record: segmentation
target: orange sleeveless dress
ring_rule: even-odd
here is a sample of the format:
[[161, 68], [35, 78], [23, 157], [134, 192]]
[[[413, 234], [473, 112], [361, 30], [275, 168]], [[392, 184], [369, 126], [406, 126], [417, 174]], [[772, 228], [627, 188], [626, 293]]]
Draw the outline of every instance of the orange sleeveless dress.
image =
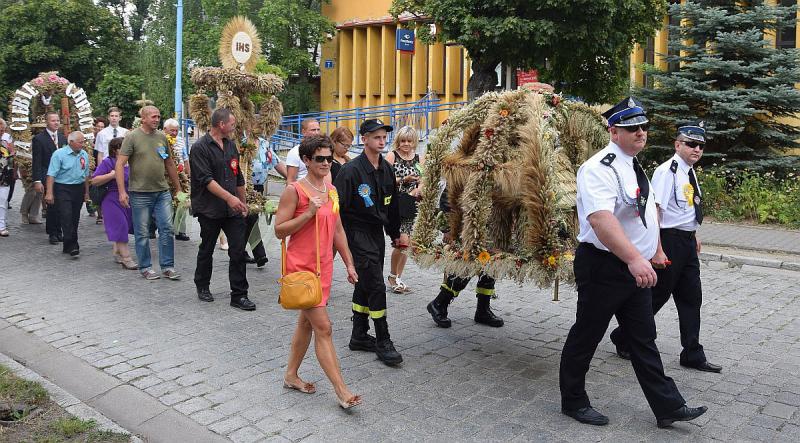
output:
[[[318, 222], [319, 229], [320, 277], [323, 295], [321, 303], [317, 307], [326, 307], [330, 294], [333, 269], [333, 241], [339, 213], [338, 196], [336, 189], [332, 184], [325, 184], [328, 191], [328, 202], [318, 209], [316, 215]], [[286, 263], [286, 273], [301, 271], [316, 272], [315, 223], [313, 217], [296, 232], [290, 236], [287, 244]], [[308, 187], [297, 182], [291, 185], [298, 194], [298, 201], [294, 217], [298, 217], [308, 209], [309, 203], [309, 197], [296, 186], [303, 186], [309, 193], [314, 192]]]

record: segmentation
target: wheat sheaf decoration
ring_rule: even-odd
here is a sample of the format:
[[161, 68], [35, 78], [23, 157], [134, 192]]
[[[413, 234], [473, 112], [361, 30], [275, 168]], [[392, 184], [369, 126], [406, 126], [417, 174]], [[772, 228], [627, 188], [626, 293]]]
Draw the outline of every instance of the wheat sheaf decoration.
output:
[[[441, 187], [424, 186], [412, 237], [411, 255], [423, 267], [435, 267], [449, 274], [467, 277], [485, 274], [495, 278], [509, 278], [519, 283], [533, 282], [541, 287], [547, 287], [558, 281], [569, 283], [573, 281], [572, 263], [578, 226], [575, 212], [576, 170], [589, 155], [607, 145], [608, 135], [602, 118], [597, 111], [581, 103], [567, 100], [549, 90], [521, 90], [486, 94], [453, 114], [428, 145], [423, 183], [445, 183], [450, 210], [447, 214], [440, 213], [438, 202]], [[449, 227], [451, 241], [447, 244], [438, 230]]]
[[[245, 72], [253, 72], [258, 61], [258, 57], [261, 53], [261, 41], [256, 28], [252, 22], [245, 17], [240, 16], [236, 16], [227, 23], [222, 32], [220, 40], [219, 55], [220, 60], [225, 68], [238, 69], [243, 65]], [[240, 51], [248, 51], [251, 55], [245, 63], [241, 63], [235, 59], [236, 45], [238, 45]]]

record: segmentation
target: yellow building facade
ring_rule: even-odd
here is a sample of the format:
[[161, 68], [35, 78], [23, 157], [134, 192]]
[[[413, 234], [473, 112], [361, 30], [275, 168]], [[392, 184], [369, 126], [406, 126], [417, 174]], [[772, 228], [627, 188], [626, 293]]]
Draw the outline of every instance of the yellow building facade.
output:
[[[442, 44], [427, 45], [416, 40], [414, 53], [396, 50], [396, 33], [398, 29], [411, 29], [401, 21], [399, 25], [388, 13], [392, 0], [333, 0], [322, 6], [322, 13], [336, 24], [337, 30], [333, 39], [323, 45], [321, 53], [320, 109], [324, 112], [415, 102], [430, 93], [436, 94], [442, 104], [467, 101], [467, 84], [470, 74], [470, 61], [464, 48], [458, 45]], [[664, 69], [677, 67], [668, 67], [663, 55], [668, 53], [668, 27], [675, 18], [665, 17], [661, 29], [644, 45], [636, 44], [630, 58], [630, 81], [632, 86], [641, 86], [649, 82], [640, 66], [645, 63]], [[783, 35], [767, 34], [779, 47], [795, 48], [800, 37], [800, 26]], [[438, 112], [431, 116], [429, 123], [434, 128], [449, 116], [447, 112]], [[336, 124], [323, 124], [323, 130], [330, 132]], [[800, 0], [775, 0], [787, 5], [796, 3]], [[354, 122], [349, 122], [352, 130], [358, 125]], [[800, 125], [800, 119], [793, 119], [792, 123]], [[509, 78], [504, 84], [512, 83]]]
[[[424, 97], [430, 92], [435, 93], [442, 103], [466, 101], [470, 67], [466, 52], [461, 46], [440, 44], [426, 45], [416, 39], [413, 53], [396, 50], [396, 33], [398, 28], [410, 29], [402, 23], [397, 24], [388, 12], [392, 0], [333, 0], [328, 4], [323, 4], [322, 13], [336, 24], [337, 32], [332, 40], [323, 45], [321, 55], [320, 107], [322, 111], [329, 111], [414, 102]], [[448, 116], [441, 112], [433, 124], [437, 125]]]

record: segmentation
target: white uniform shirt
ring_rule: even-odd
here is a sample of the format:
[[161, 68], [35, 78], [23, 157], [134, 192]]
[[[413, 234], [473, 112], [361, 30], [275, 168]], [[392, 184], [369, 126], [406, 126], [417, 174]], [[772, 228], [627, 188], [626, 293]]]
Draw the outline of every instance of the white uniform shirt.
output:
[[[95, 139], [94, 149], [101, 153], [100, 161], [108, 156], [108, 147], [109, 143], [114, 137], [114, 127], [108, 126], [98, 133]], [[120, 126], [116, 127], [117, 137], [123, 137], [130, 131], [127, 129]]]
[[[650, 260], [655, 254], [658, 245], [659, 231], [654, 195], [651, 187], [645, 210], [646, 228], [639, 217], [636, 202], [636, 196], [638, 185], [633, 166], [633, 157], [625, 153], [611, 141], [608, 146], [594, 155], [581, 166], [577, 174], [577, 208], [580, 227], [577, 241], [590, 243], [599, 249], [610, 251], [597, 237], [589, 222], [588, 217], [595, 212], [603, 210], [611, 212], [619, 221], [627, 237], [645, 259]], [[609, 167], [600, 162], [610, 153], [617, 155]]]
[[299, 145], [296, 145], [288, 152], [286, 162], [285, 162], [287, 166], [293, 166], [298, 168], [297, 178], [295, 179], [299, 181], [307, 175], [307, 168], [305, 164], [300, 157], [299, 152]]
[[[688, 172], [693, 169], [677, 154], [669, 160], [661, 164], [653, 173], [652, 184], [656, 202], [659, 206], [661, 217], [661, 228], [674, 228], [686, 231], [695, 231], [698, 227], [695, 217], [694, 196], [694, 190], [690, 183]], [[673, 161], [676, 165], [675, 172], [672, 171]]]

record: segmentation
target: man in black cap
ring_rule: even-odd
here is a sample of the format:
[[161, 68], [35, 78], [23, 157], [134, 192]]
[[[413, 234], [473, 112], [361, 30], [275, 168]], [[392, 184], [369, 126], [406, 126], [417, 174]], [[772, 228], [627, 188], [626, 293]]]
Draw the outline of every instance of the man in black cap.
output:
[[655, 286], [657, 279], [653, 266], [664, 266], [666, 258], [660, 246], [657, 213], [649, 181], [635, 156], [645, 148], [649, 123], [644, 110], [636, 99], [628, 97], [602, 115], [607, 119], [611, 140], [608, 146], [587, 160], [580, 168], [577, 175], [577, 209], [580, 228], [574, 264], [575, 281], [578, 293], [576, 320], [569, 333], [563, 348], [560, 365], [560, 385], [563, 413], [581, 422], [594, 425], [607, 425], [608, 418], [592, 408], [585, 387], [585, 377], [598, 344], [605, 334], [612, 316], [616, 316], [630, 345], [631, 359], [636, 376], [660, 428], [670, 426], [674, 421], [689, 421], [705, 413], [706, 407], [688, 408], [672, 379], [665, 375], [659, 352], [655, 344], [656, 332], [652, 308], [651, 288]]
[[[381, 361], [388, 365], [395, 365], [402, 362], [402, 356], [396, 351], [390, 338], [386, 316], [386, 289], [383, 277], [383, 270], [385, 250], [384, 229], [394, 243], [400, 238], [399, 228], [400, 220], [396, 197], [397, 191], [393, 168], [381, 155], [387, 141], [387, 133], [393, 130], [392, 126], [386, 125], [379, 119], [368, 119], [361, 124], [360, 133], [364, 147], [363, 153], [343, 166], [334, 183], [339, 193], [341, 218], [359, 277], [354, 290], [352, 302], [353, 326], [349, 349], [374, 352]], [[373, 321], [376, 332], [375, 338], [367, 334], [370, 317]]]
[[[702, 244], [695, 234], [703, 219], [703, 205], [702, 196], [693, 166], [702, 156], [705, 142], [705, 125], [701, 120], [678, 125], [675, 143], [675, 155], [656, 169], [653, 175], [652, 183], [660, 218], [660, 238], [663, 250], [671, 263], [664, 268], [656, 270], [658, 281], [652, 292], [653, 313], [656, 314], [672, 295], [678, 312], [682, 350], [680, 357], [680, 365], [708, 372], [721, 372], [722, 368], [707, 361], [703, 348], [699, 341], [702, 294], [698, 254]], [[618, 355], [623, 358], [630, 359], [629, 345], [621, 328], [617, 328], [611, 334], [612, 341], [616, 346]]]

